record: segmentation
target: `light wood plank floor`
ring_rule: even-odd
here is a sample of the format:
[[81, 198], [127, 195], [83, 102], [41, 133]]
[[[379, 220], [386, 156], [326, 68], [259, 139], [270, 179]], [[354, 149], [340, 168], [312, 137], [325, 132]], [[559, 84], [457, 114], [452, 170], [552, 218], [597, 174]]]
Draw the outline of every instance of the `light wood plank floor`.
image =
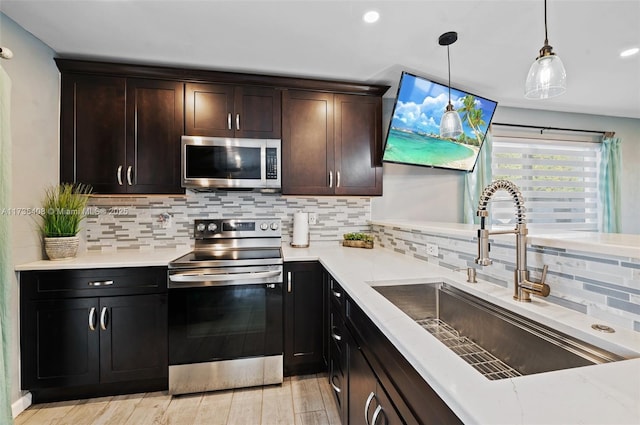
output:
[[172, 397], [165, 392], [146, 393], [32, 405], [15, 419], [15, 425], [201, 425], [340, 425], [339, 415], [326, 374], [285, 377], [283, 384], [261, 387], [202, 393]]

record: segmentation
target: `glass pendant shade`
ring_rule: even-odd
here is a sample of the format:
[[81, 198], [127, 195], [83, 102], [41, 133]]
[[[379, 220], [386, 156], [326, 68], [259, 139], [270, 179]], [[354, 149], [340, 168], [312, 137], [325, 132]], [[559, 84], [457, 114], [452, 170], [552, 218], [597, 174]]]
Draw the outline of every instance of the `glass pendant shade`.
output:
[[443, 138], [456, 138], [462, 134], [462, 124], [461, 119], [458, 113], [452, 108], [447, 107], [447, 109], [443, 115], [440, 124], [440, 136]]
[[448, 92], [449, 97], [447, 106], [440, 122], [440, 138], [446, 138], [457, 139], [463, 132], [461, 119], [457, 111], [455, 111], [451, 102], [451, 68], [450, 61], [449, 46], [457, 41], [458, 36], [457, 32], [452, 31], [442, 34], [439, 38], [439, 44], [442, 46], [447, 46], [448, 80]]
[[563, 64], [560, 58], [553, 54], [540, 56], [532, 65], [528, 74], [525, 86], [525, 97], [529, 99], [546, 99], [561, 95], [566, 91], [566, 72]]

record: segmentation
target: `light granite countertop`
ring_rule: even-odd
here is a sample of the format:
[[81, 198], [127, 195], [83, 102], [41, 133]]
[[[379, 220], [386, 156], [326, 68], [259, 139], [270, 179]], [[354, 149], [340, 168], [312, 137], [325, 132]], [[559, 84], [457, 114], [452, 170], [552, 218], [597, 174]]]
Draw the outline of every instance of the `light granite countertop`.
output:
[[[481, 280], [475, 284], [466, 284], [464, 272], [455, 272], [381, 248], [367, 249], [345, 248], [335, 243], [316, 243], [307, 248], [294, 248], [283, 244], [284, 261], [319, 261], [338, 281], [346, 291], [438, 394], [465, 423], [502, 424], [640, 424], [640, 333], [619, 328], [614, 334], [603, 334], [590, 328], [595, 320], [583, 314], [547, 302], [539, 298], [528, 304], [518, 303], [512, 299], [512, 288], [507, 289]], [[377, 285], [420, 282], [444, 282], [568, 334], [629, 358], [623, 361], [493, 381], [485, 378], [371, 287]], [[149, 251], [120, 251], [112, 253], [85, 253], [72, 260], [58, 261], [38, 261], [17, 266], [15, 271], [91, 268], [165, 266], [172, 260], [186, 253], [188, 248]]]
[[92, 251], [80, 253], [75, 258], [63, 260], [41, 260], [17, 265], [14, 271], [47, 270], [78, 269], [89, 268], [143, 267], [154, 266], [167, 266], [169, 262], [191, 251], [191, 248], [181, 248], [179, 249], [158, 249], [145, 251], [137, 250], [121, 250], [110, 252], [96, 252]]
[[[530, 303], [520, 303], [512, 300], [512, 291], [480, 280], [477, 284], [466, 283], [466, 274], [435, 266], [385, 249], [375, 248], [373, 250], [314, 245], [304, 249], [283, 247], [285, 261], [305, 261], [319, 260], [355, 301], [438, 394], [465, 423], [500, 424], [640, 424], [640, 333], [619, 328], [615, 334], [603, 334], [592, 329], [591, 325], [595, 320], [585, 315], [547, 302], [537, 297]], [[442, 281], [563, 332], [632, 359], [613, 363], [576, 368], [494, 381], [490, 381], [457, 356], [370, 286], [397, 283], [442, 282]]]
[[[622, 234], [576, 231], [567, 231], [555, 232], [545, 229], [529, 226], [527, 240], [528, 244], [579, 251], [597, 254], [610, 255], [640, 259], [640, 235], [632, 234]], [[414, 221], [397, 219], [391, 220], [371, 220], [369, 224], [401, 228], [411, 230], [418, 230], [446, 235], [455, 235], [470, 238], [476, 236], [479, 225], [456, 223]], [[513, 240], [513, 235], [492, 235], [490, 239]], [[506, 226], [499, 229], [509, 229], [514, 228]]]

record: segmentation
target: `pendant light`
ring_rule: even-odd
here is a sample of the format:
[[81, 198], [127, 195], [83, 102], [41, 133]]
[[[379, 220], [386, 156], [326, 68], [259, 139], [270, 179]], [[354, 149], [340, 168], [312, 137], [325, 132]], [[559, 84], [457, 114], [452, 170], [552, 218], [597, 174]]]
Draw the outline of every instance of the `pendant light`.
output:
[[544, 0], [545, 34], [544, 46], [540, 49], [539, 54], [529, 71], [526, 82], [525, 89], [525, 97], [529, 99], [543, 99], [555, 97], [563, 94], [566, 90], [566, 71], [560, 58], [553, 53], [552, 48], [548, 43], [547, 30], [547, 1]]
[[447, 46], [448, 66], [448, 82], [449, 100], [444, 113], [441, 119], [440, 126], [440, 137], [445, 138], [456, 138], [462, 134], [462, 123], [459, 114], [455, 110], [451, 102], [451, 94], [450, 61], [449, 46], [457, 41], [457, 32], [451, 32], [443, 33], [439, 38], [439, 44], [442, 46]]

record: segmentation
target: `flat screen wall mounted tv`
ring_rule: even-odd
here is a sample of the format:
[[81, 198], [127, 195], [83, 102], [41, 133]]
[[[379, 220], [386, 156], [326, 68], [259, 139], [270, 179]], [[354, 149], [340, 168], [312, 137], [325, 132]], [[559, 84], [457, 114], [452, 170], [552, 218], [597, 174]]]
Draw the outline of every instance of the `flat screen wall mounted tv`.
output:
[[399, 84], [398, 91], [383, 153], [383, 162], [468, 171], [473, 170], [490, 124], [497, 106], [497, 102], [451, 87], [451, 101], [462, 120], [463, 132], [456, 140], [439, 137], [439, 127], [442, 116], [448, 103], [448, 86], [403, 71]]

